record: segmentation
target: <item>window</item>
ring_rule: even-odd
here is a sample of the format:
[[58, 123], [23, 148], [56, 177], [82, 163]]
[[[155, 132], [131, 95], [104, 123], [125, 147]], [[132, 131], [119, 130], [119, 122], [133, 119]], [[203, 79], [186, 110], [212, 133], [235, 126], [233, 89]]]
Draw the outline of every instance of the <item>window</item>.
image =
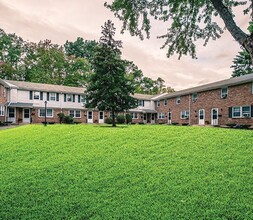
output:
[[40, 92], [34, 92], [34, 96], [33, 96], [35, 100], [39, 100], [40, 98]]
[[134, 113], [136, 112], [132, 113], [131, 114], [132, 119], [138, 119], [138, 113]]
[[164, 101], [164, 106], [167, 106], [167, 102], [168, 103], [166, 98]]
[[52, 101], [56, 101], [56, 93], [49, 93], [49, 100]]
[[92, 119], [93, 117], [93, 112], [92, 111], [88, 111], [88, 119]]
[[161, 112], [159, 113], [158, 114], [158, 119], [164, 119], [165, 117], [165, 113]]
[[74, 118], [81, 118], [81, 111], [79, 110], [70, 110], [69, 112], [69, 116], [72, 116]]
[[228, 88], [222, 88], [221, 91], [221, 98], [226, 98], [228, 94]]
[[73, 94], [64, 94], [64, 102], [75, 102], [75, 95]]
[[159, 106], [160, 108], [160, 101], [158, 101], [156, 103], [158, 108]]
[[251, 107], [249, 106], [235, 106], [237, 107], [233, 107], [232, 110], [232, 117], [235, 118], [250, 117], [251, 115]]
[[72, 102], [73, 100], [73, 96], [69, 94], [67, 94], [67, 102]]
[[180, 97], [177, 97], [176, 100], [176, 104], [180, 104]]
[[144, 100], [138, 100], [138, 106], [144, 107]]
[[[51, 109], [47, 109], [47, 112], [46, 117], [53, 117], [53, 110]], [[39, 109], [39, 117], [45, 117], [45, 109]]]
[[4, 106], [1, 105], [0, 108], [0, 116], [4, 116]]
[[9, 108], [8, 111], [8, 117], [11, 118], [15, 118], [15, 109], [13, 108]]
[[189, 117], [189, 111], [185, 110], [187, 111], [182, 111], [181, 114], [181, 119], [188, 119]]
[[192, 96], [192, 102], [196, 102], [198, 98], [198, 94], [197, 93], [193, 93]]

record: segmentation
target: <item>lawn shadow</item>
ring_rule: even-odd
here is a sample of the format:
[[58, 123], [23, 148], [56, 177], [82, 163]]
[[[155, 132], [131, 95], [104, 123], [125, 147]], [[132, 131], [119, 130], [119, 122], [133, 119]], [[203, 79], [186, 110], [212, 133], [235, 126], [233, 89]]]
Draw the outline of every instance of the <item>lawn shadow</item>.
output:
[[93, 127], [106, 128], [112, 128], [117, 129], [128, 128], [128, 125], [118, 125], [115, 127], [114, 127], [111, 125], [96, 125]]

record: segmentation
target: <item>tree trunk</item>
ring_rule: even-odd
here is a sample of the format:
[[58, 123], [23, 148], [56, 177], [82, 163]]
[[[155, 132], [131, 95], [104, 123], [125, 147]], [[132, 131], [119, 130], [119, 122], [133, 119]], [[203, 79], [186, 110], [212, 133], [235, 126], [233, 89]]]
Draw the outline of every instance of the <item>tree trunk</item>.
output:
[[116, 111], [112, 110], [112, 127], [116, 127], [115, 116], [115, 112]]
[[212, 3], [214, 7], [217, 11], [224, 22], [226, 27], [235, 40], [246, 49], [249, 53], [251, 57], [252, 63], [253, 61], [253, 34], [249, 35], [248, 35], [241, 30], [236, 24], [234, 20], [232, 15], [227, 7], [223, 4], [221, 0], [211, 0]]

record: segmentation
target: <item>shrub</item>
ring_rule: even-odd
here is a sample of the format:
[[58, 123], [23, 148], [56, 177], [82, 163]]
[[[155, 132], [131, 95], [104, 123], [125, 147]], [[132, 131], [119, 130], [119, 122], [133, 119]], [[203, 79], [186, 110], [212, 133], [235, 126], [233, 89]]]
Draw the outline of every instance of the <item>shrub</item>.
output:
[[105, 123], [108, 124], [112, 124], [112, 119], [113, 118], [109, 117], [105, 119]]
[[182, 126], [188, 126], [190, 124], [186, 123], [182, 123]]
[[240, 127], [242, 129], [250, 129], [248, 128], [252, 125], [246, 124], [241, 124]]
[[236, 126], [236, 124], [234, 123], [229, 123], [225, 125], [229, 127], [231, 128]]
[[118, 124], [124, 124], [125, 122], [125, 116], [122, 114], [118, 114], [120, 115], [117, 115], [116, 119]]
[[73, 124], [74, 122], [73, 117], [71, 116], [65, 116], [64, 118], [64, 122], [67, 124]]
[[139, 122], [140, 125], [144, 125], [146, 123], [142, 122]]
[[132, 116], [130, 114], [126, 114], [125, 119], [126, 117], [126, 123], [128, 124], [132, 122]]
[[60, 118], [59, 119], [61, 125], [64, 120], [64, 116], [65, 117], [64, 113], [59, 113], [56, 115]]
[[173, 125], [178, 125], [180, 123], [174, 122], [170, 123]]
[[133, 125], [137, 124], [135, 122], [131, 122], [132, 126]]

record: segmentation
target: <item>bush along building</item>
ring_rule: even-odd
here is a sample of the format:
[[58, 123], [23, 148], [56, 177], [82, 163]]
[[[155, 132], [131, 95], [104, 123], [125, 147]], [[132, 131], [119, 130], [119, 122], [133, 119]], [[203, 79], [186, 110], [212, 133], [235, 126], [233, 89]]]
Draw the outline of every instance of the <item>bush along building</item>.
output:
[[[253, 125], [253, 74], [249, 74], [244, 76], [220, 81], [167, 94], [153, 95], [134, 94], [138, 102], [138, 108], [128, 110], [132, 117], [132, 122], [137, 123], [149, 123], [153, 124], [158, 123], [188, 125], [229, 125], [244, 124]], [[58, 114], [62, 113], [65, 115], [73, 117], [74, 121], [80, 123], [105, 123], [106, 119], [110, 117], [110, 113], [100, 111], [96, 109], [87, 109], [84, 105], [84, 88], [73, 87], [17, 81], [3, 80], [0, 79], [0, 122], [18, 123], [39, 123], [44, 122], [46, 117], [47, 122], [55, 123], [59, 122]]]

